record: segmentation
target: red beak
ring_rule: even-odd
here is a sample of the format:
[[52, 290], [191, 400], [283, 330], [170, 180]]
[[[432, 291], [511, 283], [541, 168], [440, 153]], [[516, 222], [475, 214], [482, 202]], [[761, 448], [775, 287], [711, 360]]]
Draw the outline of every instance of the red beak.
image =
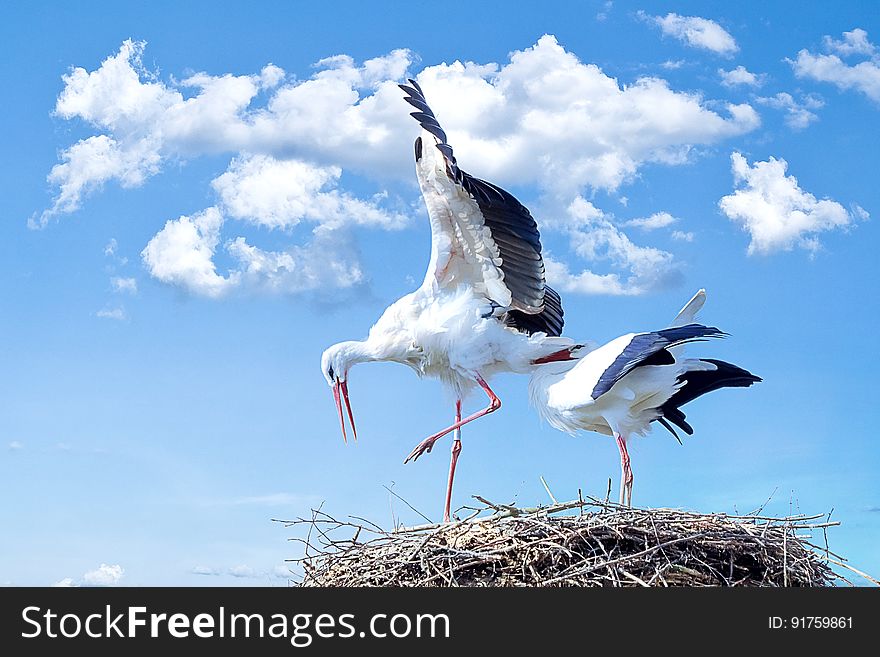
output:
[[347, 444], [347, 438], [342, 405], [344, 399], [344, 401], [350, 423], [355, 440], [357, 440], [357, 434], [347, 388], [347, 381], [343, 381], [337, 378], [333, 386], [333, 393], [338, 413], [343, 439]]

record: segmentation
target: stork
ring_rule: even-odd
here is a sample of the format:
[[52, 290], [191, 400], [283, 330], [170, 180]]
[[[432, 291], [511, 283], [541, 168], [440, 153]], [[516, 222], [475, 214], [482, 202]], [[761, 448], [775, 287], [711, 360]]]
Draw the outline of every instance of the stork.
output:
[[[349, 369], [357, 363], [389, 360], [409, 366], [420, 376], [438, 377], [455, 399], [455, 422], [422, 441], [407, 457], [405, 464], [432, 450], [436, 440], [454, 431], [443, 518], [449, 522], [452, 486], [461, 446], [461, 427], [500, 408], [501, 401], [487, 382], [498, 372], [528, 373], [536, 364], [571, 359], [578, 346], [562, 336], [563, 312], [559, 295], [546, 285], [539, 230], [528, 209], [504, 189], [470, 175], [459, 168], [448, 139], [415, 80], [409, 79], [409, 85], [399, 85], [423, 131], [413, 144], [417, 178], [426, 205], [431, 231], [431, 255], [421, 287], [390, 305], [362, 341], [345, 341], [329, 347], [322, 355], [322, 373], [333, 391], [344, 440], [346, 435], [343, 402], [354, 437], [356, 433], [348, 392]], [[488, 397], [488, 406], [462, 419], [461, 402], [478, 386]]]
[[762, 380], [745, 370], [720, 360], [685, 358], [682, 353], [684, 344], [727, 336], [719, 329], [695, 323], [695, 315], [705, 302], [705, 290], [700, 290], [682, 310], [669, 328], [656, 331], [623, 335], [571, 362], [560, 362], [543, 365], [533, 371], [529, 385], [530, 401], [543, 419], [556, 429], [573, 435], [580, 430], [596, 432], [614, 437], [619, 450], [621, 463], [619, 503], [631, 505], [633, 478], [627, 442], [633, 435], [645, 435], [655, 420], [679, 439], [673, 424], [689, 436], [694, 433], [680, 407], [700, 396], [723, 387], [748, 387]]

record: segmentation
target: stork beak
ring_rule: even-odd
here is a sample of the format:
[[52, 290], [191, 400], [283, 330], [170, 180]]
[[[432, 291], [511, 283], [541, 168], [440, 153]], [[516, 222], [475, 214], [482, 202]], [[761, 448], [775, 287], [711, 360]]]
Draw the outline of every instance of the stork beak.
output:
[[347, 381], [340, 380], [338, 376], [333, 386], [333, 393], [337, 409], [344, 442], [347, 442], [346, 430], [343, 412], [343, 399], [345, 405], [349, 420], [355, 440], [357, 440], [357, 435], [348, 393], [347, 385]]

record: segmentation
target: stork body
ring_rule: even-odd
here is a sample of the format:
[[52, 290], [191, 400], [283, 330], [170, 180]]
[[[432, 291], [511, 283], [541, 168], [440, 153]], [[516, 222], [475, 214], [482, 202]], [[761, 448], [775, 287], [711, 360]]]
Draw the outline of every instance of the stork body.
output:
[[762, 380], [739, 367], [718, 360], [685, 358], [682, 352], [684, 344], [725, 336], [720, 330], [692, 322], [705, 297], [702, 289], [681, 312], [671, 327], [657, 331], [623, 335], [594, 350], [572, 363], [564, 362], [542, 365], [533, 372], [529, 386], [530, 399], [540, 416], [555, 428], [573, 435], [579, 431], [590, 431], [614, 437], [621, 457], [620, 504], [631, 504], [633, 477], [627, 443], [633, 435], [645, 435], [656, 420], [678, 437], [673, 425], [689, 435], [694, 433], [680, 407], [704, 394], [723, 387], [747, 387]]
[[[344, 436], [343, 400], [354, 432], [354, 423], [348, 399], [347, 378], [350, 367], [358, 362], [391, 361], [406, 364], [421, 375], [440, 379], [456, 401], [455, 422], [421, 442], [407, 457], [406, 463], [431, 450], [438, 438], [456, 431], [443, 519], [449, 520], [452, 483], [459, 452], [461, 426], [500, 408], [501, 403], [487, 381], [498, 372], [528, 373], [539, 363], [572, 358], [577, 345], [561, 336], [563, 314], [559, 295], [545, 284], [539, 231], [529, 211], [508, 192], [459, 170], [445, 134], [430, 109], [418, 84], [410, 79], [411, 86], [402, 85], [407, 101], [419, 111], [411, 113], [423, 127], [415, 143], [416, 173], [428, 213], [432, 235], [430, 261], [422, 285], [387, 308], [364, 341], [341, 342], [324, 351], [322, 370], [336, 397], [340, 422]], [[460, 402], [476, 387], [482, 388], [490, 401], [484, 409], [462, 419]]]

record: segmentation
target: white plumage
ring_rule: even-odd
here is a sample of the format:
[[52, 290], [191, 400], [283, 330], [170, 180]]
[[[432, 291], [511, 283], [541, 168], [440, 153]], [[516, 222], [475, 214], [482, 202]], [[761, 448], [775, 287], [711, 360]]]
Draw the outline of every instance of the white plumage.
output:
[[[322, 356], [322, 371], [335, 396], [344, 438], [345, 432], [342, 405], [344, 400], [353, 432], [354, 422], [348, 398], [348, 372], [354, 364], [371, 361], [391, 361], [406, 364], [421, 375], [439, 378], [457, 399], [455, 423], [421, 442], [407, 458], [407, 462], [430, 450], [439, 438], [455, 430], [444, 517], [449, 520], [452, 482], [460, 448], [460, 426], [498, 409], [501, 402], [486, 382], [495, 374], [503, 371], [527, 373], [539, 362], [569, 358], [576, 347], [570, 340], [558, 336], [562, 327], [562, 310], [558, 295], [546, 286], [537, 226], [526, 208], [505, 191], [460, 171], [444, 134], [416, 82], [410, 79], [411, 86], [400, 85], [424, 130], [415, 143], [416, 171], [431, 226], [431, 258], [421, 287], [390, 305], [369, 332], [367, 340], [342, 342], [327, 349]], [[462, 420], [461, 400], [478, 385], [489, 397], [489, 406]]]
[[705, 302], [705, 292], [701, 289], [682, 310], [669, 328], [654, 332], [623, 335], [571, 362], [550, 363], [536, 368], [531, 377], [529, 387], [530, 400], [542, 418], [555, 428], [572, 435], [581, 430], [613, 436], [619, 448], [621, 460], [620, 504], [631, 503], [633, 477], [626, 442], [633, 436], [647, 433], [652, 422], [658, 421], [678, 437], [671, 424], [690, 434], [692, 430], [679, 407], [703, 394], [722, 387], [744, 387], [761, 380], [745, 370], [718, 360], [683, 358], [683, 347], [686, 343], [724, 336], [720, 330], [694, 323], [695, 315]]

